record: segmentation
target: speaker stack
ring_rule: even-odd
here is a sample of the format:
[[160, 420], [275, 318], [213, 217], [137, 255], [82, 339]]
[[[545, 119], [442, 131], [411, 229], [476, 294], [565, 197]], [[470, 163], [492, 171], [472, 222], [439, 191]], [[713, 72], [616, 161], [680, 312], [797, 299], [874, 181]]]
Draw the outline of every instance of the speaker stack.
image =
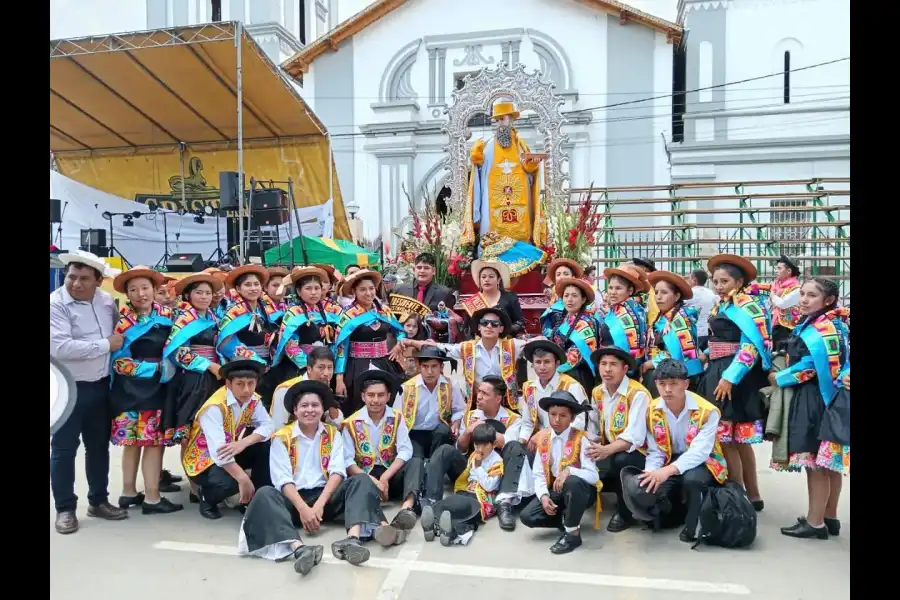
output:
[[184, 254], [177, 254], [170, 257], [166, 263], [167, 272], [176, 272], [180, 273], [187, 272], [197, 273], [203, 271], [205, 264], [202, 254], [196, 253], [186, 253]]
[[282, 190], [273, 188], [254, 191], [251, 198], [251, 228], [256, 229], [261, 227], [282, 225], [289, 221], [286, 193]]
[[106, 230], [102, 229], [80, 229], [80, 249], [90, 252], [100, 257], [109, 257], [109, 250], [106, 241]]

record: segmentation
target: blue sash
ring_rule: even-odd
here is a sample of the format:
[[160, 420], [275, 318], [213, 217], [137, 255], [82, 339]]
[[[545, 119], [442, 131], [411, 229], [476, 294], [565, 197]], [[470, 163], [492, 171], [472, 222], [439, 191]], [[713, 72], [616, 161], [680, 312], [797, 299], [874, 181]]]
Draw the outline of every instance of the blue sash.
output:
[[[568, 339], [573, 342], [581, 354], [581, 360], [587, 363], [590, 368], [592, 373], [596, 375], [596, 368], [591, 357], [591, 351], [586, 341], [583, 336], [582, 332], [575, 330]], [[571, 328], [568, 322], [564, 322], [558, 330], [558, 334], [563, 337], [568, 336]], [[561, 373], [565, 373], [572, 370], [576, 365], [572, 365], [567, 362], [563, 362], [556, 371]]]
[[808, 324], [800, 331], [799, 336], [807, 347], [815, 367], [819, 390], [826, 405], [830, 404], [838, 389], [835, 381], [833, 380], [830, 367], [828, 354], [824, 339], [812, 324]]
[[753, 318], [744, 310], [736, 306], [733, 302], [729, 302], [724, 311], [724, 315], [739, 327], [743, 335], [749, 339], [759, 353], [763, 368], [767, 370], [771, 368], [771, 355], [765, 344], [765, 340], [759, 331]]
[[[131, 358], [130, 345], [152, 329], [156, 325], [163, 327], [172, 327], [172, 322], [171, 318], [160, 316], [154, 308], [153, 313], [146, 319], [133, 324], [122, 333], [123, 338], [123, 344], [121, 348], [110, 355], [110, 365], [120, 358]], [[161, 375], [161, 382], [168, 382], [175, 374], [174, 366], [164, 359], [161, 363], [145, 362], [141, 361], [134, 373], [133, 378], [150, 378], [154, 376], [159, 368]], [[115, 375], [115, 370], [111, 368], [111, 385]]]

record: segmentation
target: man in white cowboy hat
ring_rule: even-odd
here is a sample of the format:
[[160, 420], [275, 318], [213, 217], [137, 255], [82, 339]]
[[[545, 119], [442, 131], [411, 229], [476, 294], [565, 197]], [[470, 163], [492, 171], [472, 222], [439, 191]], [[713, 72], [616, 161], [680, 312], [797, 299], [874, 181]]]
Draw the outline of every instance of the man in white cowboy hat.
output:
[[115, 274], [99, 256], [83, 251], [60, 254], [59, 259], [65, 266], [65, 284], [50, 294], [50, 356], [58, 360], [69, 370], [76, 382], [77, 400], [73, 413], [51, 440], [50, 479], [57, 514], [55, 528], [61, 534], [73, 533], [78, 530], [76, 511], [78, 499], [74, 492], [76, 455], [80, 439], [84, 443], [89, 507], [87, 512], [89, 516], [110, 520], [121, 520], [128, 516], [127, 511], [113, 506], [108, 501], [109, 441], [112, 416], [108, 410], [110, 382], [109, 378], [110, 352], [120, 349], [124, 337], [113, 332], [119, 312], [111, 295], [99, 289], [105, 275]]
[[499, 100], [493, 106], [491, 118], [494, 122], [495, 134], [491, 139], [476, 141], [471, 151], [471, 173], [464, 216], [463, 242], [474, 243], [476, 239], [494, 230], [501, 236], [541, 247], [546, 240], [546, 223], [541, 212], [539, 192], [540, 188], [540, 159], [533, 155], [512, 124], [520, 114], [511, 100]]

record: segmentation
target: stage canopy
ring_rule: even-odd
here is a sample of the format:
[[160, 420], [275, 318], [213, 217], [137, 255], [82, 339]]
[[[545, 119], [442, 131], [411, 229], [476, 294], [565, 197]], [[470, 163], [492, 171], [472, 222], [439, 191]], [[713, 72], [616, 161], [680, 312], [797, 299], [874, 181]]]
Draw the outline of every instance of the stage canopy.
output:
[[[238, 23], [217, 23], [198, 26], [112, 35], [50, 42], [50, 149], [61, 173], [89, 185], [137, 202], [185, 200], [190, 211], [198, 201], [218, 205], [218, 171], [238, 171], [237, 140], [242, 137], [245, 177], [264, 181], [292, 179], [297, 207], [320, 205], [334, 197], [335, 237], [349, 239], [350, 235], [325, 128], [283, 74]], [[238, 128], [238, 83], [242, 94], [242, 128]]]
[[[282, 265], [316, 263], [334, 265], [343, 273], [348, 265], [355, 264], [365, 268], [380, 270], [379, 255], [354, 244], [346, 240], [336, 240], [328, 238], [303, 236], [306, 252], [305, 258], [300, 238], [295, 238], [292, 243], [285, 243], [280, 246], [266, 251], [264, 259], [266, 264], [277, 264]], [[293, 247], [293, 262], [291, 258], [291, 247]]]

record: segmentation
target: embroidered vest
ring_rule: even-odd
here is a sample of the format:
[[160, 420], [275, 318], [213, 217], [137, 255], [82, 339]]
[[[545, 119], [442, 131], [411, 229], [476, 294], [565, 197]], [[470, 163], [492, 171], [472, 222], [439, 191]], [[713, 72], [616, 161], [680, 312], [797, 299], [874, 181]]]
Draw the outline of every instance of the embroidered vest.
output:
[[215, 463], [211, 456], [206, 439], [199, 422], [199, 417], [204, 411], [216, 409], [221, 411], [223, 416], [223, 426], [226, 444], [239, 438], [241, 433], [252, 425], [252, 418], [255, 408], [261, 401], [260, 396], [255, 393], [245, 406], [237, 423], [235, 423], [232, 413], [227, 404], [227, 389], [223, 386], [213, 394], [199, 409], [190, 429], [187, 445], [182, 460], [186, 474], [190, 477], [195, 477], [205, 471]]
[[[470, 455], [466, 468], [463, 472], [456, 480], [454, 484], [454, 492], [466, 491], [474, 494], [480, 505], [480, 511], [482, 520], [486, 520], [495, 514], [494, 501], [498, 491], [487, 492], [476, 480], [469, 481], [469, 476], [474, 463], [474, 457]], [[502, 477], [504, 472], [503, 461], [498, 461], [487, 470], [488, 477]]]
[[[587, 434], [582, 430], [571, 428], [568, 439], [565, 441], [559, 465], [558, 473], [570, 467], [581, 468], [580, 456], [582, 444], [587, 438]], [[540, 459], [548, 489], [552, 489], [555, 478], [552, 474], [551, 465], [551, 447], [552, 429], [548, 428], [542, 430], [538, 435], [536, 446], [537, 455]], [[602, 480], [595, 483], [596, 493], [595, 518], [594, 527], [599, 529], [599, 515], [602, 510], [601, 503], [601, 493], [603, 486]]]
[[[523, 396], [528, 411], [534, 427], [532, 435], [542, 429], [539, 419], [539, 410], [538, 401], [536, 400], [537, 382], [530, 380], [524, 383], [522, 387]], [[560, 373], [557, 391], [568, 391], [573, 384], [579, 383], [568, 375]]]
[[[662, 408], [654, 406], [648, 409], [648, 423], [649, 431], [657, 445], [666, 456], [666, 464], [671, 463], [672, 453], [672, 446], [671, 435], [665, 412]], [[688, 449], [700, 430], [707, 422], [711, 414], [720, 410], [700, 396], [688, 391], [695, 400], [699, 408], [690, 412], [689, 427], [685, 442]], [[712, 452], [705, 462], [706, 466], [717, 481], [723, 485], [727, 477], [727, 469], [720, 442], [717, 436]]]
[[[332, 425], [323, 422], [323, 429], [320, 436], [319, 451], [321, 468], [326, 481], [328, 478], [328, 469], [335, 436], [338, 435], [337, 429]], [[299, 445], [297, 442], [297, 438], [293, 436], [293, 424], [287, 424], [278, 430], [273, 437], [280, 440], [288, 451], [291, 465], [292, 473], [295, 473], [297, 465], [299, 461]]]
[[[628, 378], [628, 390], [624, 396], [619, 396], [615, 403], [609, 428], [611, 440], [607, 434], [607, 426], [603, 400], [603, 384], [595, 387], [592, 393], [592, 404], [597, 413], [601, 440], [603, 444], [609, 444], [616, 440], [627, 428], [630, 408], [633, 400], [637, 393], [642, 392], [646, 394], [649, 402], [651, 396], [648, 390], [640, 383]], [[646, 455], [646, 443], [638, 450]]]
[[[783, 309], [773, 305], [772, 308], [772, 318], [773, 326], [780, 325], [791, 330], [802, 320], [798, 304], [786, 309]], [[772, 291], [782, 298], [802, 286], [797, 279], [792, 279], [787, 281], [783, 288], [778, 282], [772, 285]]]
[[368, 426], [363, 417], [365, 407], [352, 415], [343, 422], [341, 429], [348, 431], [354, 443], [355, 453], [355, 462], [359, 468], [368, 474], [378, 463], [379, 459], [385, 467], [390, 467], [397, 455], [396, 439], [397, 435], [397, 420], [399, 416], [395, 413], [384, 418], [380, 437], [376, 448], [371, 441]]
[[[510, 338], [499, 339], [498, 343], [500, 351], [499, 355], [501, 376], [508, 386], [508, 391], [504, 406], [508, 409], [517, 412], [516, 399], [516, 376], [515, 361], [516, 357], [514, 340]], [[476, 377], [475, 368], [475, 348], [479, 339], [462, 342], [460, 348], [460, 352], [464, 378], [466, 385], [465, 391], [468, 409], [473, 409]]]
[[[419, 403], [420, 388], [418, 384], [421, 377], [416, 377], [402, 385], [402, 398], [401, 403], [402, 413], [408, 429], [412, 432], [416, 417]], [[449, 426], [451, 423], [452, 414], [451, 399], [451, 386], [449, 382], [439, 382], [437, 387], [438, 399], [438, 412], [439, 420]]]

